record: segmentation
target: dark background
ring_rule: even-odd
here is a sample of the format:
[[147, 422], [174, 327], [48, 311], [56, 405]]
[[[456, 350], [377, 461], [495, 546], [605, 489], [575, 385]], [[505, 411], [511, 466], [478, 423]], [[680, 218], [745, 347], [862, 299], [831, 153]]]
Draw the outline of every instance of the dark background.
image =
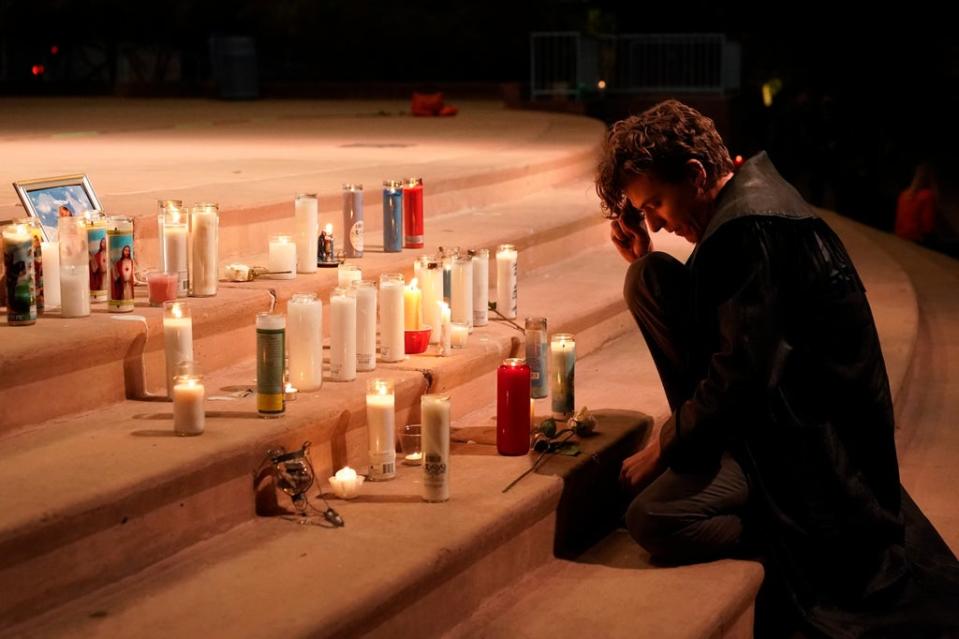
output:
[[[210, 44], [212, 36], [249, 35], [255, 43], [260, 97], [381, 97], [386, 93], [406, 95], [418, 86], [442, 88], [451, 102], [475, 95], [498, 96], [505, 82], [520, 99], [528, 95], [530, 31], [569, 30], [589, 33], [722, 33], [742, 46], [741, 89], [725, 97], [724, 133], [733, 153], [749, 154], [767, 148], [776, 164], [812, 201], [882, 228], [891, 228], [897, 193], [908, 184], [917, 163], [928, 159], [937, 169], [944, 203], [950, 202], [954, 182], [959, 48], [944, 10], [917, 4], [847, 6], [843, 3], [729, 4], [702, 2], [586, 2], [566, 0], [459, 2], [408, 1], [392, 3], [357, 0], [236, 0], [143, 2], [112, 0], [0, 0], [0, 95], [66, 95], [213, 96]], [[648, 102], [591, 98], [581, 109], [611, 122], [643, 107]], [[760, 87], [775, 76], [784, 86], [770, 109], [762, 105]], [[953, 232], [947, 223], [942, 230], [944, 238]]]

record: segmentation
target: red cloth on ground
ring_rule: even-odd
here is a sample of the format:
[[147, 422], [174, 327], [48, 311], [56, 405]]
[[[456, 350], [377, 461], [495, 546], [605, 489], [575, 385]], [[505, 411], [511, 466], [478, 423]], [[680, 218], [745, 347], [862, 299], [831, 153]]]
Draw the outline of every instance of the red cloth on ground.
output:
[[895, 227], [895, 234], [901, 238], [913, 241], [919, 241], [931, 234], [934, 228], [936, 207], [936, 197], [932, 189], [920, 189], [916, 191], [906, 189], [900, 193], [897, 204]]
[[444, 104], [444, 94], [441, 92], [427, 94], [414, 92], [412, 96], [411, 105], [411, 113], [415, 116], [455, 116], [458, 112], [458, 108]]

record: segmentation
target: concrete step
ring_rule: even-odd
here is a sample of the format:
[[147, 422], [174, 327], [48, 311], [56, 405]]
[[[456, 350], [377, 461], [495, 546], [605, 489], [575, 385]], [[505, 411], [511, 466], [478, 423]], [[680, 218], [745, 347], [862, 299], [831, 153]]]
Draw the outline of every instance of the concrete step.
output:
[[[162, 309], [149, 307], [144, 299], [139, 299], [134, 314], [109, 314], [102, 303], [88, 319], [61, 319], [57, 313], [44, 314], [35, 326], [5, 328], [0, 347], [0, 435], [36, 423], [82, 411], [96, 409], [127, 398], [142, 398], [151, 393], [164, 393], [165, 377], [162, 331]], [[563, 187], [544, 189], [511, 203], [479, 210], [464, 210], [436, 218], [424, 251], [389, 253], [373, 250], [354, 262], [362, 268], [366, 279], [377, 280], [382, 272], [402, 272], [410, 279], [415, 256], [444, 246], [495, 247], [501, 243], [513, 243], [518, 247], [520, 275], [540, 269], [605, 242], [606, 232], [587, 182], [580, 181]], [[325, 302], [336, 285], [336, 269], [322, 269], [316, 274], [299, 275], [293, 280], [259, 280], [248, 283], [224, 283], [214, 298], [190, 298], [194, 328], [194, 354], [201, 369], [208, 372], [228, 367], [253, 356], [255, 313], [270, 308], [272, 290], [277, 296], [281, 312], [294, 293], [315, 292]], [[251, 255], [251, 264], [266, 263], [266, 255]], [[491, 258], [491, 282], [495, 288], [495, 259]], [[520, 312], [530, 311], [523, 305]]]
[[[282, 420], [257, 420], [253, 398], [207, 402], [207, 431], [202, 437], [186, 439], [172, 437], [170, 404], [128, 400], [95, 411], [48, 422], [0, 439], [0, 494], [7, 508], [0, 518], [0, 597], [3, 615], [20, 615], [120, 578], [205, 538], [254, 518], [251, 472], [259, 465], [266, 450], [280, 443], [291, 450], [306, 440], [313, 441], [313, 459], [320, 477], [346, 464], [362, 468], [367, 462], [365, 383], [370, 376], [388, 376], [396, 381], [398, 424], [417, 423], [419, 396], [428, 390], [452, 392], [456, 414], [464, 414], [493, 400], [495, 391], [491, 376], [497, 365], [518, 346], [521, 335], [506, 322], [498, 321], [474, 331], [467, 348], [446, 359], [425, 353], [398, 364], [379, 364], [377, 372], [361, 374], [354, 383], [326, 382], [319, 392], [299, 394]], [[527, 274], [521, 280], [521, 308], [527, 313], [549, 316], [552, 330], [576, 332], [580, 357], [588, 355], [630, 326], [620, 292], [625, 263], [609, 251], [591, 256], [584, 268], [585, 253]], [[213, 373], [205, 382], [211, 396], [254, 383], [255, 369], [252, 359]], [[38, 474], [58, 489], [38, 500], [34, 491]], [[74, 560], [96, 555], [96, 562]], [[557, 305], [557, 297], [573, 301]]]

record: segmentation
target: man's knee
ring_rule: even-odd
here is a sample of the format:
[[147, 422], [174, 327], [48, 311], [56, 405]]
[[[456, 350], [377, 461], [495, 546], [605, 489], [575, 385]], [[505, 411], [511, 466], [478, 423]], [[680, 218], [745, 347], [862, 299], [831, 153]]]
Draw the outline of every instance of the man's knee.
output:
[[636, 260], [629, 266], [624, 283], [624, 297], [627, 304], [634, 315], [651, 306], [661, 306], [664, 294], [670, 287], [681, 286], [686, 282], [685, 269], [683, 264], [667, 253], [654, 251]]

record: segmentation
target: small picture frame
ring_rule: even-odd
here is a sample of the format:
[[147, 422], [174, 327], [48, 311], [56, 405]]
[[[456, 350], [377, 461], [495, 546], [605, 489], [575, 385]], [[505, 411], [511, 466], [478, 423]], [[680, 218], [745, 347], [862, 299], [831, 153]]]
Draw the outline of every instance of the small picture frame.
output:
[[90, 210], [103, 210], [87, 175], [79, 174], [14, 182], [13, 186], [28, 215], [40, 219], [45, 241], [56, 241], [58, 237], [58, 217], [79, 216]]

